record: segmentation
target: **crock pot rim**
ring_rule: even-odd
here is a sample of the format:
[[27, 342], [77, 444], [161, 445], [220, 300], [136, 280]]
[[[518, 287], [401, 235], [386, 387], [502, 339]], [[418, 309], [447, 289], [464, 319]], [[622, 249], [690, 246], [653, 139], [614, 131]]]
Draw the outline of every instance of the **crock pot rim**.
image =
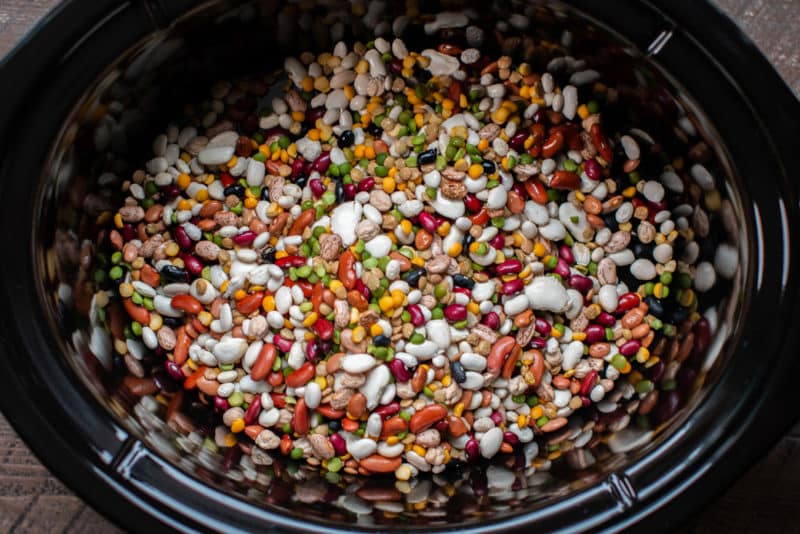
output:
[[[13, 374], [9, 355], [24, 347], [18, 332], [9, 332], [0, 343], [0, 349], [5, 357], [0, 362], [7, 392], [0, 400], [4, 413], [40, 458], [82, 496], [118, 522], [141, 529], [143, 520], [123, 508], [125, 501], [131, 502], [153, 514], [161, 506], [109, 475], [117, 466], [91, 460], [82, 454], [92, 443], [57, 433], [49, 436], [42, 434], [41, 428], [53, 428], [51, 421], [62, 416], [74, 420], [76, 416], [65, 409], [63, 414], [43, 413], [34, 404], [24, 378]], [[790, 140], [797, 138], [797, 125], [790, 120], [800, 117], [797, 101], [769, 64], [746, 37], [718, 10], [703, 3], [679, 1], [654, 9], [667, 15], [712, 56], [720, 58], [719, 52], [729, 53], [719, 63], [730, 76], [740, 80], [739, 84], [748, 95], [762, 98], [765, 123], [770, 124], [769, 139], [781, 157], [783, 169], [798, 168], [798, 155], [793, 152]], [[0, 66], [11, 79], [20, 80], [19, 86], [11, 91], [8, 109], [22, 109], [15, 101], [21, 102], [49, 66], [56, 64], [69, 43], [82, 33], [77, 29], [126, 11], [152, 23], [151, 31], [161, 25], [170, 12], [158, 2], [124, 2], [109, 0], [93, 2], [95, 18], [87, 15], [85, 7], [75, 0], [67, 0], [48, 15]], [[732, 480], [739, 472], [720, 472], [719, 457], [737, 458], [740, 466], [762, 453], [792, 421], [768, 420], [760, 441], [746, 424], [726, 437], [727, 446], [722, 446], [704, 462], [706, 472], [679, 496], [663, 495], [628, 513], [623, 520], [630, 522], [645, 516], [649, 525], [658, 525], [657, 517], [666, 518], [665, 501], [685, 513], [693, 508], [690, 503], [704, 493], [718, 493], [724, 482]], [[766, 387], [767, 395], [758, 399], [760, 408], [752, 411], [761, 413], [785, 404], [789, 397], [788, 388]], [[764, 383], [781, 386], [788, 383], [789, 368], [785, 365], [773, 369]], [[7, 155], [6, 133], [13, 120], [0, 111], [0, 146]], [[784, 191], [792, 220], [797, 221], [796, 185], [791, 191]], [[52, 451], [63, 448], [75, 454], [75, 463], [67, 464]], [[791, 330], [782, 350], [781, 364], [788, 364], [789, 343], [798, 335]], [[98, 492], [94, 484], [100, 481], [104, 484], [116, 484], [119, 493]], [[118, 435], [121, 446], [128, 436], [114, 424], [106, 431]], [[797, 308], [792, 306], [786, 324], [797, 325]], [[101, 406], [87, 403], [87, 408], [102, 416], [105, 411]], [[3, 277], [3, 292], [8, 294], [8, 286], [19, 282]], [[580, 10], [593, 2], [585, 0], [573, 2]], [[739, 78], [746, 63], [750, 77]], [[186, 522], [181, 527], [198, 528], [198, 523]], [[6, 179], [9, 165], [4, 161], [2, 172]], [[146, 522], [154, 527], [158, 524], [149, 515]], [[31, 61], [33, 55], [45, 60], [38, 64]], [[3, 330], [15, 323], [3, 320]], [[789, 251], [795, 261], [797, 251]], [[736, 56], [739, 62], [731, 61], [730, 56]], [[524, 523], [525, 513], [517, 518]], [[5, 188], [0, 182], [0, 196]], [[730, 46], [736, 53], [724, 49]]]

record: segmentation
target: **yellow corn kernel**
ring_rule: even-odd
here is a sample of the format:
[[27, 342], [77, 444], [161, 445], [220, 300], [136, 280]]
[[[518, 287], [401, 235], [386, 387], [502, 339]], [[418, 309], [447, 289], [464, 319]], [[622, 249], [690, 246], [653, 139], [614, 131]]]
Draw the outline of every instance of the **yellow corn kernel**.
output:
[[291, 115], [292, 119], [298, 122], [302, 122], [305, 118], [305, 113], [301, 111], [293, 111]]
[[416, 258], [411, 259], [411, 263], [416, 266], [423, 267], [425, 266], [425, 260], [419, 257], [414, 257]]
[[354, 88], [350, 85], [346, 85], [343, 89], [345, 96], [346, 97], [348, 101], [353, 99], [355, 96], [355, 92]]
[[165, 252], [168, 256], [173, 257], [177, 255], [179, 251], [179, 247], [177, 243], [173, 241], [172, 241], [167, 244], [165, 248]]
[[469, 246], [469, 252], [475, 254], [482, 243], [477, 242], [473, 241]]
[[160, 314], [151, 312], [149, 327], [154, 331], [158, 331], [163, 325], [163, 319]]
[[181, 173], [178, 177], [176, 181], [177, 184], [180, 189], [186, 189], [189, 185], [191, 182], [191, 178], [188, 174], [184, 173]]
[[242, 289], [238, 289], [234, 294], [234, 299], [238, 301], [242, 299], [247, 296], [247, 292]]
[[438, 227], [437, 232], [441, 237], [445, 237], [450, 231], [451, 227], [451, 225], [449, 221], [445, 221]]
[[231, 157], [231, 158], [226, 164], [227, 167], [230, 168], [234, 167], [238, 161], [237, 155], [236, 157], [235, 155]]
[[342, 282], [337, 279], [332, 279], [329, 284], [329, 288], [332, 292], [336, 293], [339, 288], [343, 286]]
[[385, 295], [380, 298], [378, 303], [380, 308], [384, 313], [388, 313], [392, 311], [394, 306], [394, 299], [390, 296]]
[[364, 155], [364, 157], [368, 159], [369, 160], [374, 160], [376, 156], [375, 150], [374, 147], [370, 146], [365, 146]]
[[180, 159], [184, 161], [185, 163], [189, 163], [191, 161], [192, 157], [191, 155], [185, 152], [183, 152], [180, 157]]
[[535, 255], [540, 258], [541, 258], [546, 254], [546, 250], [543, 244], [539, 243], [535, 243], [533, 251]]
[[226, 292], [228, 288], [229, 284], [229, 280], [224, 280], [226, 281], [223, 281], [219, 288], [222, 293]]
[[231, 427], [231, 431], [234, 433], [239, 433], [243, 431], [245, 427], [245, 422], [243, 418], [238, 418], [232, 423]]
[[630, 186], [622, 191], [622, 195], [627, 198], [632, 198], [636, 193], [637, 192], [635, 187], [634, 186]]
[[115, 226], [118, 228], [122, 228], [124, 224], [123, 223], [121, 215], [122, 214], [116, 213], [113, 218]]
[[450, 376], [449, 374], [442, 377], [441, 382], [442, 386], [446, 387], [450, 385], [451, 381], [451, 374]]
[[246, 198], [244, 201], [244, 205], [245, 207], [250, 209], [254, 209], [258, 203], [258, 199], [252, 198]]
[[263, 144], [259, 146], [259, 152], [268, 158], [271, 154], [270, 147], [265, 144]]
[[450, 248], [448, 251], [448, 255], [449, 255], [454, 258], [459, 256], [461, 253], [463, 248], [461, 243], [460, 242], [458, 243], [454, 243]]
[[197, 363], [190, 359], [188, 359], [186, 363], [191, 370], [196, 371], [198, 368]]
[[584, 332], [573, 332], [572, 337], [573, 341], [584, 341], [586, 338], [586, 333]]
[[230, 433], [225, 436], [224, 443], [225, 447], [232, 447], [236, 445], [237, 441], [237, 440], [234, 434]]
[[528, 418], [527, 416], [523, 414], [518, 414], [517, 424], [519, 428], [524, 428], [528, 423]]
[[588, 108], [585, 104], [581, 104], [578, 108], [577, 112], [580, 118], [585, 120], [590, 114]]
[[398, 290], [391, 291], [391, 294], [395, 308], [399, 307], [403, 305], [406, 299], [405, 295], [402, 291]]
[[570, 370], [563, 373], [563, 376], [567, 378], [572, 378], [574, 375], [576, 371], [574, 368]]
[[198, 189], [195, 195], [195, 199], [199, 202], [204, 202], [209, 199], [208, 189], [204, 189], [200, 188], [202, 189]]
[[532, 407], [530, 413], [530, 417], [532, 420], [536, 420], [542, 417], [543, 413], [543, 408], [539, 405]]
[[560, 450], [556, 450], [554, 451], [547, 456], [548, 460], [554, 460], [558, 459], [562, 455], [562, 451]]
[[213, 320], [213, 316], [208, 312], [204, 310], [205, 311], [201, 311], [198, 315], [198, 320], [205, 326], [209, 326]]
[[[384, 177], [382, 183], [382, 187], [385, 193], [390, 194], [394, 192], [396, 188], [396, 180], [392, 177]], [[397, 170], [393, 166], [392, 171]]]
[[399, 438], [396, 436], [391, 436], [387, 438], [386, 441], [388, 445], [393, 445], [398, 443], [399, 442]]
[[458, 402], [453, 408], [453, 413], [456, 417], [460, 417], [462, 414], [465, 407], [463, 402]]
[[412, 69], [414, 66], [415, 62], [415, 58], [411, 56], [407, 56], [403, 59], [402, 64], [403, 68], [408, 69]]
[[352, 330], [352, 339], [354, 343], [359, 343], [365, 339], [366, 335], [366, 329], [360, 325]]
[[441, 103], [444, 110], [452, 110], [454, 107], [454, 102], [448, 98], [444, 98]]
[[377, 323], [375, 323], [370, 326], [370, 335], [373, 337], [383, 334], [383, 330], [381, 326]]
[[411, 447], [413, 451], [422, 457], [424, 457], [426, 453], [426, 449], [419, 445], [415, 445]]
[[559, 338], [563, 336], [563, 333], [562, 333], [556, 329], [552, 329], [550, 335], [555, 338]]
[[359, 322], [360, 314], [359, 310], [355, 308], [351, 308], [350, 315], [350, 323], [354, 324]]
[[489, 143], [488, 139], [481, 139], [478, 144], [477, 146], [478, 150], [482, 152], [487, 150], [489, 147]]
[[403, 219], [400, 224], [401, 229], [403, 233], [407, 235], [410, 234], [413, 230], [413, 226], [410, 220], [406, 219]]
[[319, 376], [315, 377], [314, 382], [319, 386], [320, 390], [324, 390], [327, 386], [327, 379], [323, 376]]
[[308, 342], [313, 342], [316, 337], [314, 333], [310, 331], [306, 331], [303, 336], [304, 340]]
[[471, 313], [475, 315], [478, 315], [480, 311], [480, 306], [477, 302], [471, 301], [467, 304], [467, 310]]
[[301, 85], [303, 90], [303, 91], [308, 92], [312, 91], [314, 88], [314, 80], [310, 76], [306, 76], [302, 81]]
[[318, 314], [315, 312], [310, 312], [303, 321], [303, 326], [308, 327], [312, 326], [318, 319]]
[[182, 200], [178, 202], [177, 207], [178, 210], [183, 211], [190, 211], [192, 206], [188, 199], [182, 199]]

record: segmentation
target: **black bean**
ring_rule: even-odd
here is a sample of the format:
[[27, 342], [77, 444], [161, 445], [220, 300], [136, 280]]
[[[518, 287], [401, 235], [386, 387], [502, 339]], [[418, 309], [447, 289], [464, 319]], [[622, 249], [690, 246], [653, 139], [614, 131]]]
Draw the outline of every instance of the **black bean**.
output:
[[644, 244], [637, 240], [633, 240], [630, 247], [636, 258], [652, 258], [652, 253], [655, 247], [654, 243]]
[[276, 259], [276, 250], [272, 247], [268, 247], [261, 251], [261, 257], [263, 261], [270, 263], [274, 263]]
[[181, 318], [177, 318], [164, 316], [163, 319], [163, 323], [171, 328], [177, 328], [183, 325], [183, 321]]
[[467, 233], [462, 240], [462, 245], [464, 250], [469, 250], [470, 245], [474, 242], [474, 238], [471, 234]]
[[354, 134], [351, 130], [347, 130], [340, 135], [338, 140], [338, 144], [339, 148], [344, 148], [349, 147], [353, 145], [355, 139]]
[[307, 185], [308, 179], [308, 177], [302, 174], [301, 174], [296, 178], [295, 177], [294, 182], [298, 187], [303, 188]]
[[344, 186], [342, 180], [337, 180], [335, 186], [335, 193], [337, 202], [340, 203], [344, 201], [345, 195]]
[[225, 196], [233, 195], [238, 197], [243, 198], [245, 194], [245, 188], [240, 184], [236, 183], [226, 187], [223, 192]]
[[426, 274], [426, 269], [418, 267], [411, 270], [405, 275], [404, 279], [410, 286], [415, 288], [418, 287], [419, 281], [422, 276]]
[[453, 277], [453, 281], [456, 286], [466, 288], [471, 290], [475, 286], [475, 281], [471, 278], [461, 274], [454, 274]]
[[617, 231], [619, 228], [619, 224], [616, 219], [614, 211], [607, 214], [602, 218], [606, 226], [613, 232]]
[[337, 420], [331, 420], [327, 422], [327, 425], [330, 431], [335, 432], [336, 432], [341, 429], [341, 423]]
[[646, 296], [644, 301], [648, 306], [649, 313], [659, 318], [664, 314], [664, 307], [660, 299], [653, 296]]
[[270, 199], [270, 195], [269, 188], [265, 187], [263, 187], [261, 193], [261, 200], [264, 200], [269, 201]]
[[689, 314], [689, 310], [688, 309], [678, 305], [671, 312], [667, 314], [667, 322], [673, 324], [678, 324], [684, 321], [688, 318]]
[[484, 160], [481, 165], [482, 165], [484, 173], [488, 175], [489, 175], [493, 174], [496, 170], [496, 166], [494, 162], [489, 160]]
[[170, 281], [177, 282], [188, 282], [187, 272], [183, 269], [181, 269], [173, 265], [166, 264], [160, 271], [161, 276]]
[[391, 339], [387, 336], [381, 334], [379, 335], [374, 337], [373, 340], [373, 344], [379, 347], [387, 347], [391, 344]]
[[437, 155], [437, 151], [434, 147], [434, 149], [430, 149], [420, 153], [417, 159], [419, 165], [424, 165], [431, 164], [435, 163]]
[[460, 384], [467, 380], [466, 373], [462, 365], [457, 361], [452, 362], [450, 367], [451, 373], [455, 381]]
[[380, 126], [372, 122], [367, 125], [366, 129], [367, 133], [368, 133], [374, 137], [379, 137], [383, 134], [383, 130]]

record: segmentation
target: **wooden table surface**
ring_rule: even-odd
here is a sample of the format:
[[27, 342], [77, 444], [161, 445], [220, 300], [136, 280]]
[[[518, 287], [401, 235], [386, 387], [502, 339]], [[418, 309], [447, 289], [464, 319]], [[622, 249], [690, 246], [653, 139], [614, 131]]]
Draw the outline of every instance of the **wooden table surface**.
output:
[[[11, 532], [17, 533], [60, 532], [93, 534], [118, 531], [49, 473], [16, 435], [0, 414], [0, 533]], [[772, 532], [777, 529], [800, 533], [800, 424], [781, 441], [734, 486], [704, 512], [688, 530], [696, 532], [724, 532], [729, 533]], [[777, 67], [780, 73], [796, 92], [800, 92], [800, 0], [717, 0], [721, 7], [735, 19]], [[0, 0], [0, 58], [4, 55], [59, 0]]]

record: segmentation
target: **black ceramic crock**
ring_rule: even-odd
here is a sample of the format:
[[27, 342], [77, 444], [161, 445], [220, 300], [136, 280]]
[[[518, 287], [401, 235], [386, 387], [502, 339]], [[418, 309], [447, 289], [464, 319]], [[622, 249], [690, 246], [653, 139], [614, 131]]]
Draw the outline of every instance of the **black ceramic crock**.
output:
[[[727, 338], [719, 342], [720, 362], [681, 417], [646, 448], [624, 457], [613, 456], [581, 482], [579, 478], [479, 520], [464, 521], [455, 504], [442, 515], [411, 523], [372, 522], [329, 513], [331, 508], [290, 504], [278, 494], [293, 491], [286, 482], [254, 500], [243, 498], [231, 481], [202, 470], [192, 470], [155, 441], [146, 424], [132, 416], [126, 399], [106, 399], [100, 371], [91, 357], [67, 354], [78, 341], [68, 337], [86, 326], [50, 297], [59, 282], [58, 231], [78, 231], [74, 214], [61, 208], [70, 196], [83, 195], [76, 174], [90, 175], [100, 162], [85, 160], [81, 126], [104, 112], [92, 98], [142, 76], [155, 88], [166, 81], [149, 75], [162, 59], [157, 54], [184, 53], [186, 84], [141, 101], [127, 119], [141, 131], [166, 124], [165, 107], [189, 96], [190, 87], [237, 72], [270, 70], [280, 64], [285, 52], [271, 42], [275, 22], [258, 19], [281, 8], [280, 2], [248, 2], [167, 0], [68, 0], [58, 5], [0, 65], [0, 226], [3, 230], [4, 259], [0, 264], [0, 408], [41, 460], [83, 498], [119, 525], [138, 532], [166, 529], [220, 531], [398, 529], [500, 532], [511, 529], [562, 530], [673, 530], [721, 493], [787, 430], [797, 417], [798, 276], [800, 212], [796, 174], [800, 166], [800, 107], [795, 97], [748, 38], [711, 4], [697, 1], [576, 0], [567, 4], [534, 3], [559, 14], [548, 23], [571, 25], [577, 32], [590, 25], [610, 30], [624, 54], [647, 66], [704, 121], [738, 201], [746, 272], [734, 298], [737, 303]], [[292, 52], [314, 44], [316, 36], [283, 31]], [[524, 2], [471, 6], [479, 11], [524, 9]], [[458, 2], [431, 2], [423, 11], [459, 10]], [[389, 7], [395, 15], [403, 10], [404, 2]], [[312, 21], [327, 8], [309, 10]], [[128, 142], [135, 159], [135, 139]]]

